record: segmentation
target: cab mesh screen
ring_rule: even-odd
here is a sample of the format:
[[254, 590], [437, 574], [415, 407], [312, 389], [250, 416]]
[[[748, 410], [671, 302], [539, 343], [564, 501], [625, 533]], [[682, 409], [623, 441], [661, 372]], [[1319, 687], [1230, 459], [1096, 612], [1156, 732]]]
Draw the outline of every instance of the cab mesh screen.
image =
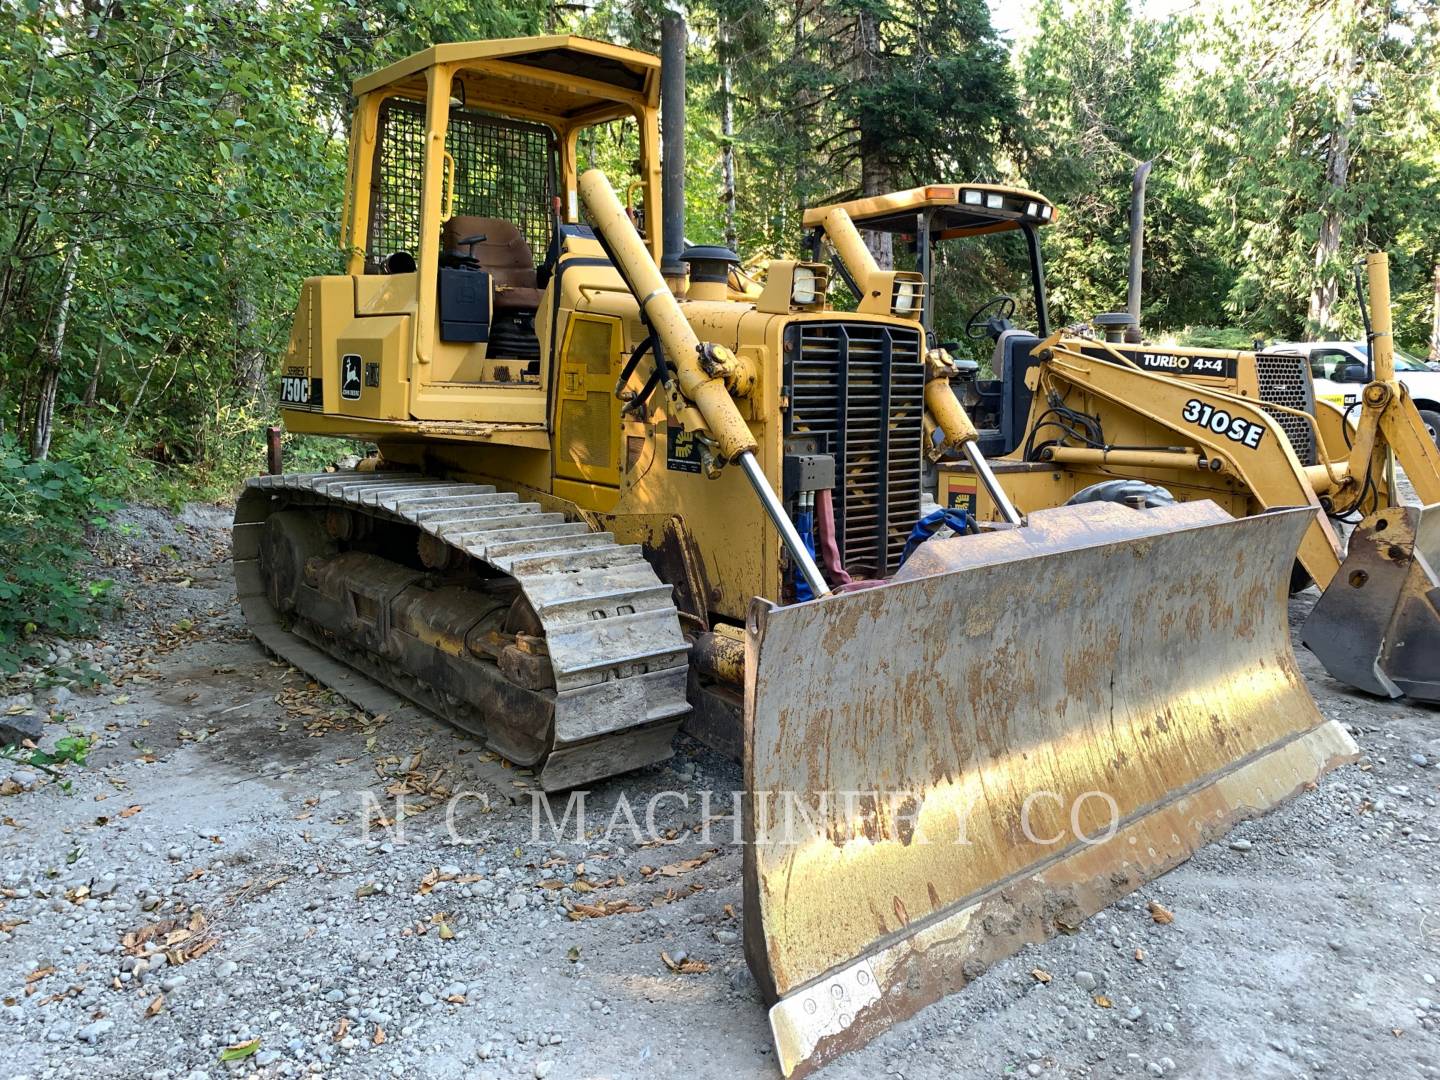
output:
[[[453, 214], [505, 219], [518, 227], [538, 262], [550, 244], [553, 217], [552, 202], [556, 187], [557, 150], [553, 135], [546, 127], [497, 117], [471, 110], [451, 109], [445, 147], [455, 161]], [[400, 250], [419, 253], [425, 120], [423, 103], [392, 97], [381, 105], [366, 248], [368, 265], [376, 269], [387, 256]]]
[[418, 256], [421, 209], [425, 117], [423, 103], [390, 97], [381, 104], [371, 188], [370, 213], [366, 250], [367, 267], [374, 270], [392, 253], [403, 250]]

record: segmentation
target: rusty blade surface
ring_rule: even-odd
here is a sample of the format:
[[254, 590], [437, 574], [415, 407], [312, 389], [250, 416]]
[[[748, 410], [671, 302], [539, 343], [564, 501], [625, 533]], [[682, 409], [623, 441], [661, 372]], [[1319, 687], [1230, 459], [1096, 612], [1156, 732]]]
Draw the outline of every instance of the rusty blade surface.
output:
[[1427, 702], [1440, 702], [1440, 503], [1424, 507], [1392, 507], [1370, 514], [1352, 532], [1344, 562], [1303, 625], [1302, 640], [1334, 678], [1373, 694], [1389, 697], [1409, 696]]
[[1321, 717], [1298, 672], [1286, 621], [1288, 570], [1314, 512], [1300, 509], [1235, 521], [1207, 502], [1142, 511], [1101, 503], [1036, 512], [1025, 529], [928, 542], [911, 558], [903, 579], [882, 587], [781, 609], [756, 601], [747, 631], [745, 921], [747, 960], [768, 997], [780, 1065], [787, 1075], [808, 1072], [966, 982], [1024, 944], [1069, 927], [1181, 861], [1238, 819], [1263, 813], [1356, 752], [1344, 730]]

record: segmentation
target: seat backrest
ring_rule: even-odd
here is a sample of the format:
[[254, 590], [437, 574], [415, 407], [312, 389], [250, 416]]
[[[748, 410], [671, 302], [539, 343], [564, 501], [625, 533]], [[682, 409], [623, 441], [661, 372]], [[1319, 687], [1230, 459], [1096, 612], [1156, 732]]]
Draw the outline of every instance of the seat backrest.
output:
[[[447, 252], [462, 255], [472, 255], [492, 277], [497, 285], [534, 289], [537, 285], [534, 260], [529, 246], [514, 224], [506, 220], [459, 214], [445, 223], [442, 232], [442, 245]], [[470, 247], [459, 242], [474, 235], [484, 235], [486, 239]]]

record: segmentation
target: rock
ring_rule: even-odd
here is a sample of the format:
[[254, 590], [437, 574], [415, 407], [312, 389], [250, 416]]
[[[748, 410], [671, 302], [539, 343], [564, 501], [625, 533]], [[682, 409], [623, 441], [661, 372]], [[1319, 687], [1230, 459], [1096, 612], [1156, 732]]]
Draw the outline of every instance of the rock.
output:
[[1133, 1006], [1126, 1012], [1127, 1019], [1131, 1021], [1139, 1021], [1144, 1015], [1144, 1010], [1138, 1006]]
[[1238, 839], [1231, 842], [1229, 846], [1232, 850], [1239, 852], [1247, 852], [1251, 850], [1253, 846], [1252, 842], [1247, 839]]
[[280, 1051], [271, 1049], [258, 1052], [253, 1059], [254, 1063], [257, 1067], [264, 1067], [272, 1064], [279, 1060], [282, 1055]]
[[1085, 970], [1080, 970], [1075, 973], [1074, 979], [1077, 985], [1083, 990], [1089, 992], [1095, 990], [1098, 985], [1098, 980], [1094, 974]]
[[1031, 1077], [1038, 1077], [1042, 1075], [1043, 1071], [1043, 1067], [1035, 1062], [1031, 1062], [1026, 1067], [1027, 1075]]
[[1416, 766], [1422, 768], [1426, 767], [1430, 764], [1425, 754], [1416, 753], [1411, 755], [1411, 762]]
[[216, 971], [216, 976], [221, 979], [227, 979], [234, 975], [239, 969], [239, 964], [232, 960], [227, 960], [220, 964]]
[[1149, 1062], [1146, 1067], [1148, 1073], [1153, 1076], [1162, 1078], [1165, 1074], [1165, 1070], [1163, 1066], [1157, 1062]]
[[713, 936], [718, 943], [726, 945], [732, 945], [738, 942], [739, 936], [736, 932], [722, 929], [715, 931]]
[[186, 976], [182, 974], [168, 976], [161, 981], [161, 986], [162, 990], [168, 993], [177, 989], [188, 981]]
[[553, 1061], [543, 1060], [536, 1063], [533, 1070], [534, 1077], [538, 1080], [543, 1080], [548, 1076], [554, 1065]]
[[36, 772], [26, 769], [16, 769], [10, 773], [10, 779], [23, 788], [28, 788], [36, 782], [39, 777]]
[[102, 1037], [114, 1028], [115, 1023], [112, 1019], [104, 1018], [92, 1022], [79, 1029], [76, 1033], [76, 1038], [92, 1045], [96, 1044]]
[[526, 895], [522, 890], [517, 889], [510, 892], [507, 898], [507, 907], [511, 910], [519, 910], [525, 907], [528, 899]]
[[43, 720], [37, 715], [29, 713], [0, 716], [0, 745], [19, 744], [27, 739], [38, 743], [43, 735]]

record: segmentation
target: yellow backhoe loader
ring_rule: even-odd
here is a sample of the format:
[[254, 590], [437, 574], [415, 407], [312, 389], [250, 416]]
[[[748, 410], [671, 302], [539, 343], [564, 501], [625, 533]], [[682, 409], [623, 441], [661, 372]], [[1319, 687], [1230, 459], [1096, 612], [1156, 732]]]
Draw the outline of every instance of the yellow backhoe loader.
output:
[[[1027, 512], [1095, 499], [1209, 500], [1237, 516], [1256, 515], [1278, 507], [1309, 506], [1317, 511], [1300, 547], [1292, 586], [1317, 583], [1323, 595], [1302, 629], [1303, 640], [1335, 678], [1373, 694], [1440, 702], [1440, 506], [1440, 453], [1394, 370], [1387, 262], [1382, 253], [1367, 259], [1374, 376], [1349, 418], [1332, 402], [1316, 401], [1306, 359], [1285, 353], [1162, 347], [1141, 342], [1130, 315], [1110, 312], [1094, 318], [1103, 339], [1050, 329], [1038, 230], [1055, 218], [1053, 206], [1032, 190], [982, 185], [935, 185], [806, 211], [813, 258], [825, 237], [852, 268], [869, 257], [847, 241], [856, 227], [914, 236], [917, 269], [929, 283], [939, 243], [1020, 231], [1028, 253], [1035, 332], [1015, 326], [1016, 297], [999, 295], [969, 317], [966, 336], [993, 340], [991, 380], [957, 364], [956, 389], [982, 425], [978, 440], [1010, 502]], [[1007, 520], [1011, 513], [989, 496], [983, 474], [935, 437], [931, 456], [951, 458], [938, 469], [937, 498], [942, 505], [967, 509], [983, 520]], [[1394, 463], [1402, 466], [1423, 506], [1396, 506]], [[1335, 523], [1353, 524], [1347, 552]]]
[[[828, 305], [825, 265], [777, 260], [759, 292], [729, 287], [734, 257], [722, 249], [679, 250], [678, 199], [662, 207], [657, 125], [662, 74], [655, 57], [593, 41], [561, 36], [438, 45], [357, 82], [344, 222], [348, 272], [305, 281], [281, 376], [288, 429], [369, 440], [379, 448], [366, 471], [268, 475], [251, 480], [238, 503], [233, 547], [237, 588], [248, 622], [264, 645], [365, 706], [387, 686], [467, 729], [557, 791], [662, 761], [687, 714], [733, 720], [744, 755], [745, 956], [766, 993], [782, 1071], [805, 1073], [981, 972], [990, 961], [1078, 921], [1169, 868], [1240, 818], [1262, 813], [1356, 752], [1343, 730], [1322, 718], [1301, 681], [1285, 625], [1284, 580], [1312, 514], [1303, 508], [1239, 521], [1209, 502], [1147, 510], [1112, 504], [1057, 507], [902, 554], [921, 510], [924, 414], [984, 469], [945, 366], [925, 348], [921, 274], [866, 270], [856, 313]], [[630, 124], [639, 168], [630, 212], [600, 171], [578, 172], [578, 148], [597, 125]], [[674, 152], [662, 169], [667, 185], [684, 172]]]

